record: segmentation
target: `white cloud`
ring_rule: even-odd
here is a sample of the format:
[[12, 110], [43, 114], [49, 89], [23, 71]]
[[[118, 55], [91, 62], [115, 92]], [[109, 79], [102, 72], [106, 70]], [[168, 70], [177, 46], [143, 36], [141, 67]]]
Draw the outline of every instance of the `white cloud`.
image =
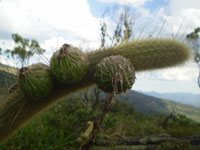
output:
[[148, 2], [153, 0], [98, 0], [98, 1], [106, 3], [119, 3], [121, 5], [130, 5], [134, 7], [138, 7], [143, 5], [147, 2]]
[[10, 66], [17, 67], [16, 63], [13, 62], [15, 61], [9, 61], [6, 59], [1, 55], [0, 56], [0, 63], [5, 64]]
[[192, 81], [196, 82], [198, 75], [198, 69], [195, 65], [194, 63], [193, 65], [189, 65], [182, 67], [178, 67], [170, 69], [164, 70], [163, 70], [161, 74], [161, 78], [165, 79], [166, 80], [180, 81], [187, 82], [194, 82]]
[[198, 68], [195, 63], [187, 63], [187, 64], [183, 66], [170, 68], [161, 70], [146, 72], [137, 73], [136, 76], [137, 77], [135, 85], [133, 85], [133, 89], [138, 90], [146, 91], [169, 92], [183, 92], [194, 93], [198, 93], [200, 92], [199, 89], [197, 82], [198, 72], [199, 72]]
[[71, 1], [61, 0], [41, 0], [43, 1], [37, 0], [3, 0], [0, 4], [0, 19], [2, 23], [0, 25], [0, 38], [4, 39], [9, 37], [13, 33], [18, 33], [23, 36], [29, 38], [33, 38], [41, 42], [45, 42], [45, 40], [49, 40], [54, 37], [55, 37], [59, 34], [66, 39], [72, 41], [74, 40], [79, 41], [85, 41], [89, 43], [99, 43], [99, 20], [92, 16], [89, 10], [89, 5], [87, 0], [75, 0]]
[[[100, 30], [99, 19], [95, 18], [91, 13], [87, 0], [75, 0], [71, 1], [61, 0], [3, 0], [0, 3], [0, 47], [4, 49], [11, 49], [14, 47], [14, 43], [11, 39], [11, 34], [16, 33], [20, 34], [23, 38], [34, 39], [38, 40], [42, 48], [44, 48], [48, 51], [45, 54], [48, 59], [49, 59], [54, 51], [59, 48], [65, 43], [68, 43], [78, 47], [89, 48], [96, 48], [100, 45], [99, 41]], [[34, 56], [30, 61], [32, 63], [41, 60], [38, 56]], [[4, 59], [1, 58], [0, 62], [7, 63]]]
[[175, 34], [178, 32], [181, 25], [183, 23], [180, 33], [181, 34], [183, 34], [185, 29], [187, 28], [185, 35], [186, 34], [194, 30], [194, 28], [199, 27], [200, 25], [200, 1], [198, 0], [170, 0], [169, 3], [169, 5], [165, 7], [164, 8], [162, 12], [162, 16], [165, 16], [167, 19], [167, 23], [169, 26], [167, 27], [169, 32], [171, 29], [174, 33]]
[[150, 9], [141, 7], [135, 9], [135, 12], [139, 14], [139, 16], [134, 27], [134, 31], [136, 32], [140, 32], [145, 24], [147, 24], [143, 33], [143, 38], [151, 33], [155, 38], [157, 36], [164, 22], [166, 22], [165, 23], [160, 34], [161, 37], [171, 36], [175, 37], [179, 32], [178, 37], [179, 39], [184, 33], [184, 35], [193, 31], [194, 29], [195, 28], [200, 26], [200, 1], [198, 0], [169, 0], [169, 5], [164, 6], [160, 6], [160, 8], [159, 9], [155, 9], [151, 8], [151, 12]]
[[188, 82], [197, 82], [198, 72], [199, 71], [197, 65], [195, 63], [191, 62], [184, 65], [177, 67], [168, 68], [159, 70], [152, 71], [148, 72], [140, 73], [139, 72], [138, 77], [149, 79], [152, 80], [156, 81], [155, 80], [172, 81], [177, 81], [190, 83]]

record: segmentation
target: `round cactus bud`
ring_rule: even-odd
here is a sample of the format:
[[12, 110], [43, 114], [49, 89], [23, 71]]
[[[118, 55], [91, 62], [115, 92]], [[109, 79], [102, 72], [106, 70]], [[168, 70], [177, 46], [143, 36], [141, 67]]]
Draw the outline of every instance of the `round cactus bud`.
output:
[[98, 87], [107, 93], [111, 93], [115, 88], [115, 90], [117, 94], [124, 93], [131, 88], [135, 81], [135, 71], [130, 61], [121, 56], [111, 56], [103, 59], [97, 66], [95, 74], [95, 81]]
[[54, 53], [50, 61], [50, 67], [51, 71], [56, 78], [58, 80], [63, 83], [68, 84], [70, 84], [81, 80], [85, 75], [89, 64], [88, 60], [86, 56], [82, 51], [77, 48], [67, 44], [64, 44], [59, 50]]
[[34, 99], [38, 99], [46, 97], [51, 91], [53, 87], [53, 81], [50, 72], [49, 66], [46, 65], [41, 63], [36, 63], [38, 64], [34, 64], [28, 67], [24, 67], [20, 69], [19, 74], [19, 85], [22, 90], [27, 95]]

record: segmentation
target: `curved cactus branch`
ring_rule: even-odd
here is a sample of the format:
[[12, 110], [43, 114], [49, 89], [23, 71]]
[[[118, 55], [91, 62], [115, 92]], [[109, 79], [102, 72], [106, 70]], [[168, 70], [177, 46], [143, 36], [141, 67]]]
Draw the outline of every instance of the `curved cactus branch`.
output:
[[30, 98], [24, 95], [19, 89], [13, 93], [8, 95], [4, 97], [0, 97], [0, 144], [4, 141], [14, 133], [18, 129], [26, 123], [33, 117], [51, 106], [60, 100], [69, 95], [76, 92], [81, 89], [88, 87], [94, 84], [93, 78], [95, 71], [96, 65], [104, 58], [113, 55], [120, 55], [130, 60], [134, 67], [136, 71], [143, 71], [162, 68], [168, 67], [175, 66], [182, 64], [189, 58], [190, 53], [188, 48], [185, 44], [172, 39], [146, 39], [148, 40], [134, 41], [129, 43], [125, 43], [121, 45], [116, 47], [112, 47], [104, 50], [95, 50], [97, 51], [87, 53], [90, 63], [85, 78], [79, 82], [71, 85], [56, 84], [51, 94], [45, 98], [40, 100], [30, 100]]

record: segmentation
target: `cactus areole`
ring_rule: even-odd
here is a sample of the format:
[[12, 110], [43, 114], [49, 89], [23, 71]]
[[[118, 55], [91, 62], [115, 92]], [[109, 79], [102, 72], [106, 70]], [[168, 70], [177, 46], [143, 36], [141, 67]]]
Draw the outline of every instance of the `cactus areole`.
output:
[[[115, 87], [116, 91], [117, 94], [124, 93], [131, 88], [135, 81], [135, 71], [130, 61], [121, 56], [111, 56], [103, 59], [97, 66], [96, 72], [95, 75], [95, 81], [98, 87], [107, 93], [111, 93], [114, 89], [114, 85], [118, 87]], [[115, 85], [114, 82], [117, 82]]]
[[89, 64], [88, 60], [86, 56], [82, 51], [77, 48], [67, 44], [64, 44], [59, 50], [54, 53], [51, 59], [50, 63], [50, 67], [51, 71], [58, 81], [59, 81], [66, 84], [70, 84], [81, 80], [85, 75]]
[[29, 96], [33, 99], [39, 99], [48, 96], [51, 91], [53, 87], [52, 77], [51, 76], [49, 66], [46, 65], [41, 63], [36, 63], [38, 64], [34, 64], [28, 67], [24, 67], [20, 69], [19, 76], [19, 85], [22, 90], [25, 94]]

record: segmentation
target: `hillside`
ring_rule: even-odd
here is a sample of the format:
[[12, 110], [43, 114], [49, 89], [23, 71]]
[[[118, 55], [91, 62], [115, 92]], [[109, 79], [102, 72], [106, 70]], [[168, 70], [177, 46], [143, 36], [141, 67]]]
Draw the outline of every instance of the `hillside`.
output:
[[18, 71], [16, 68], [3, 64], [0, 63], [0, 71], [6, 72], [6, 73], [14, 75], [17, 75]]
[[200, 122], [200, 109], [192, 106], [168, 100], [158, 98], [151, 96], [146, 95], [135, 91], [129, 91], [127, 94], [119, 96], [119, 99], [129, 104], [133, 104], [136, 110], [137, 110], [142, 113], [147, 115], [154, 114], [168, 114], [173, 110], [185, 115], [189, 118], [198, 122]]
[[199, 94], [187, 93], [166, 93], [150, 92], [145, 92], [141, 91], [141, 93], [152, 96], [164, 99], [173, 100], [171, 101], [179, 102], [184, 104], [191, 105], [196, 107], [200, 107], [200, 92], [199, 90]]
[[0, 64], [0, 95], [6, 91], [5, 89], [11, 86], [15, 81], [15, 77], [17, 73], [17, 69], [12, 67], [7, 66], [2, 64]]

